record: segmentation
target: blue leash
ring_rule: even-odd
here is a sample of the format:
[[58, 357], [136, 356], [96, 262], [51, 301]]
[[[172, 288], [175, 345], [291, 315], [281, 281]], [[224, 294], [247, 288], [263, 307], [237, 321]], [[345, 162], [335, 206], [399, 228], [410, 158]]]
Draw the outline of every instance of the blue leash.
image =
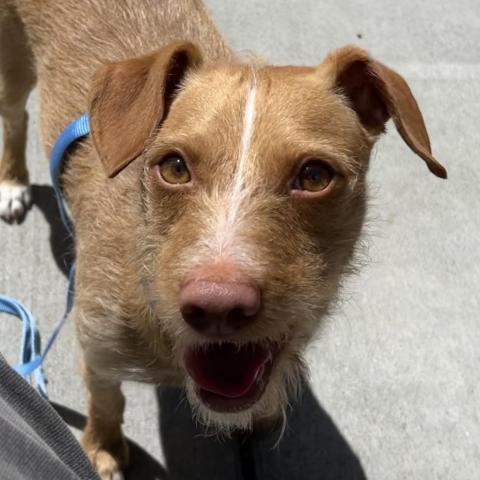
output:
[[[0, 313], [7, 313], [18, 317], [23, 323], [21, 344], [20, 363], [14, 367], [16, 371], [32, 384], [32, 375], [33, 375], [36, 387], [41, 394], [47, 398], [47, 383], [42, 366], [45, 359], [67, 319], [73, 307], [74, 297], [75, 263], [70, 270], [66, 306], [64, 314], [56, 324], [43, 352], [41, 352], [40, 341], [40, 334], [38, 330], [37, 323], [31, 312], [20, 301], [4, 295], [0, 295]], [[50, 159], [50, 170], [53, 188], [55, 192], [61, 219], [69, 234], [74, 235], [73, 225], [66, 211], [64, 197], [60, 182], [60, 175], [67, 149], [76, 141], [90, 133], [88, 114], [84, 114], [68, 125], [61, 133], [52, 149]]]

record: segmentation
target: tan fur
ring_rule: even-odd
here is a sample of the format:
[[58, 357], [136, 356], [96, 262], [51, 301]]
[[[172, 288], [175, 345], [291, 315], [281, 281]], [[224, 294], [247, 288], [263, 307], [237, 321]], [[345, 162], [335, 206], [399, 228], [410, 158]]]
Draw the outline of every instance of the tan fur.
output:
[[86, 367], [84, 373], [85, 382], [89, 392], [87, 424], [83, 435], [83, 444], [87, 454], [97, 469], [101, 477], [108, 477], [115, 472], [119, 472], [128, 465], [128, 447], [121, 431], [121, 425], [123, 421], [123, 413], [125, 405], [125, 400], [120, 388], [120, 383], [97, 376], [90, 368]]
[[[121, 430], [124, 402], [119, 383], [127, 379], [153, 383], [177, 381], [184, 384], [193, 409], [202, 420], [225, 432], [282, 413], [304, 370], [302, 354], [334, 300], [343, 274], [349, 270], [365, 214], [367, 190], [365, 182], [371, 148], [390, 116], [404, 139], [438, 176], [445, 176], [445, 171], [432, 156], [423, 120], [405, 80], [355, 47], [346, 47], [328, 56], [318, 67], [277, 67], [237, 62], [199, 3], [193, 0], [141, 1], [16, 0], [16, 7], [31, 41], [39, 80], [42, 134], [47, 153], [64, 124], [85, 111], [90, 112], [94, 132], [72, 154], [63, 181], [75, 225], [77, 264], [75, 318], [86, 365], [85, 376], [89, 393], [89, 418], [84, 440], [85, 449], [104, 479], [123, 468], [128, 458]], [[260, 317], [232, 340], [238, 343], [270, 341], [282, 346], [266, 390], [260, 400], [245, 412], [223, 414], [212, 411], [200, 402], [184, 367], [184, 353], [190, 346], [208, 343], [184, 323], [178, 306], [180, 290], [188, 279], [233, 280], [236, 276], [252, 278], [261, 289], [263, 304]], [[304, 159], [315, 157], [330, 163], [338, 174], [326, 193], [311, 196], [290, 189]], [[193, 182], [177, 190], [158, 179], [157, 163], [171, 151], [181, 152], [189, 165]], [[23, 168], [23, 152], [17, 156], [18, 169]], [[187, 52], [178, 63], [178, 52]]]

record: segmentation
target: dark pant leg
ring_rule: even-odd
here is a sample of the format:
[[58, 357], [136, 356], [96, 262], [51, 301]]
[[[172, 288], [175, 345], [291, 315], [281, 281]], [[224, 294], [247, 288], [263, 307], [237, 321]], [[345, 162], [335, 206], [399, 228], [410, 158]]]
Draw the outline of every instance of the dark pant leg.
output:
[[0, 480], [11, 480], [29, 479], [38, 480], [99, 480], [97, 476], [79, 444], [64, 422], [51, 406], [5, 362], [4, 358], [0, 355]]

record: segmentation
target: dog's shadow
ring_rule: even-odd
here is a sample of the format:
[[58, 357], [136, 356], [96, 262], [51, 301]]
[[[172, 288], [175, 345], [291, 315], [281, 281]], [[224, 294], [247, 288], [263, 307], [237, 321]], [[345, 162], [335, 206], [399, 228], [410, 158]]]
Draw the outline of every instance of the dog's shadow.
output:
[[74, 254], [73, 239], [63, 224], [61, 220], [58, 207], [57, 202], [53, 188], [48, 185], [32, 185], [31, 189], [33, 205], [39, 208], [50, 226], [50, 244], [54, 260], [58, 268], [67, 278], [69, 270], [74, 258]]
[[158, 387], [157, 392], [159, 404], [160, 432], [169, 480], [225, 480], [229, 479], [256, 480], [366, 480], [366, 476], [359, 460], [328, 414], [322, 408], [315, 397], [308, 383], [304, 383], [301, 396], [288, 413], [286, 432], [278, 443], [281, 425], [249, 434], [222, 440], [212, 436], [206, 436], [204, 430], [192, 420], [192, 413], [180, 389], [169, 387]]
[[[304, 383], [302, 395], [288, 413], [287, 428], [279, 444], [275, 447], [280, 434], [278, 427], [245, 435], [239, 434], [224, 440], [206, 434], [203, 428], [194, 421], [191, 409], [185, 399], [183, 390], [171, 387], [157, 387], [157, 396], [159, 407], [159, 429], [166, 465], [162, 465], [134, 442], [130, 442], [132, 457], [131, 467], [126, 474], [126, 480], [290, 480], [367, 480], [359, 460], [330, 417], [317, 401], [308, 384]], [[53, 189], [46, 185], [32, 185], [33, 203], [41, 210], [50, 226], [50, 243], [54, 259], [61, 272], [67, 276], [73, 257], [73, 242], [61, 221]], [[85, 423], [84, 416], [60, 405], [54, 405], [68, 425], [82, 429]]]

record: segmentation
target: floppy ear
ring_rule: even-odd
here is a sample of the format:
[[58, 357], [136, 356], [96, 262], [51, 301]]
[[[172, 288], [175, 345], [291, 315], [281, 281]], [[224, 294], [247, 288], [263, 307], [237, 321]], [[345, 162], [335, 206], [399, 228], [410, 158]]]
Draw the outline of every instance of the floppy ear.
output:
[[144, 148], [148, 140], [167, 115], [177, 89], [188, 71], [202, 63], [201, 56], [197, 48], [193, 44], [186, 42], [175, 42], [151, 54], [106, 65], [100, 68], [95, 74], [91, 91], [89, 113], [93, 142], [108, 176], [113, 177], [138, 156]]
[[446, 178], [447, 174], [446, 170], [432, 155], [430, 143], [422, 115], [407, 83], [399, 74], [373, 59], [363, 50], [354, 46], [347, 46], [331, 53], [322, 63], [319, 68], [327, 74], [332, 82], [332, 88], [341, 93], [348, 99], [350, 106], [357, 114], [360, 121], [369, 132], [375, 135], [382, 133], [389, 118], [393, 120], [397, 130], [407, 145], [425, 161], [430, 171], [439, 177]]

